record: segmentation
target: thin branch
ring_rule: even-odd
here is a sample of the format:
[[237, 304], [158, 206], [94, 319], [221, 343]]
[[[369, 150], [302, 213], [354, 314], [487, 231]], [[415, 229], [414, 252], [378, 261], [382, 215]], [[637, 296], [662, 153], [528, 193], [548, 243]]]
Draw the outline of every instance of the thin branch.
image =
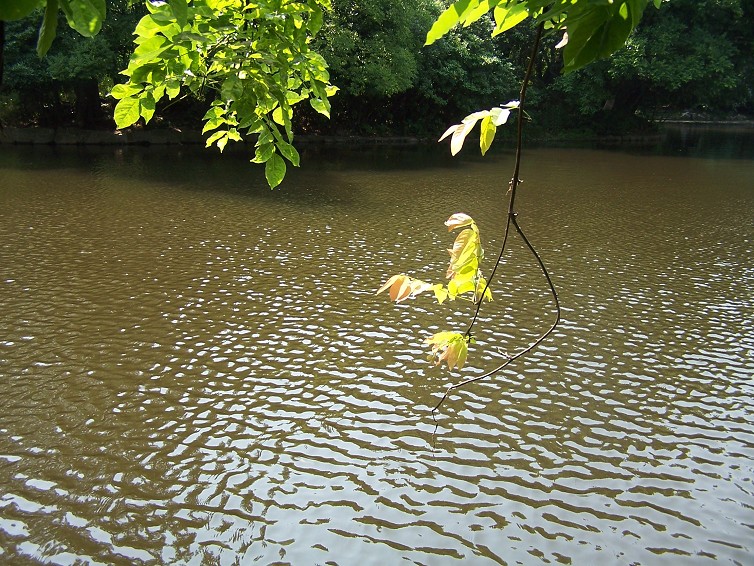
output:
[[527, 92], [535, 64], [543, 31], [543, 24], [538, 24], [536, 33], [529, 61], [519, 94], [519, 104], [517, 118], [517, 141], [513, 176], [509, 184], [509, 192], [510, 196], [506, 223], [503, 240], [500, 251], [491, 273], [481, 294], [471, 321], [465, 334], [469, 338], [480, 311], [483, 297], [489, 287], [502, 260], [506, 248], [514, 207], [517, 188], [520, 182], [519, 176], [523, 145], [523, 131], [524, 107]]
[[441, 399], [432, 410], [433, 415], [445, 401], [451, 391], [458, 389], [491, 376], [501, 371], [511, 363], [535, 348], [547, 338], [556, 328], [560, 322], [562, 313], [558, 295], [548, 271], [541, 257], [525, 235], [517, 220], [517, 216], [514, 212], [510, 218], [511, 222], [522, 239], [536, 259], [542, 272], [547, 280], [548, 286], [555, 305], [556, 316], [554, 321], [547, 331], [542, 334], [534, 341], [511, 356], [506, 355], [506, 361], [499, 366], [483, 374], [449, 386]]
[[[534, 349], [541, 343], [555, 330], [561, 319], [561, 309], [556, 290], [548, 271], [539, 254], [528, 239], [518, 223], [515, 208], [515, 199], [518, 187], [521, 181], [519, 177], [523, 146], [523, 132], [524, 110], [527, 91], [535, 65], [543, 30], [543, 24], [538, 24], [536, 33], [527, 69], [521, 86], [517, 119], [517, 141], [513, 176], [509, 183], [509, 203], [504, 235], [499, 255], [484, 289], [480, 296], [483, 297], [495, 275], [497, 269], [501, 263], [507, 245], [510, 228], [512, 224], [536, 260], [548, 284], [550, 292], [555, 304], [556, 315], [553, 324], [541, 335], [535, 340], [511, 356], [506, 354], [506, 361], [499, 366], [483, 374], [449, 386], [440, 400], [432, 410], [433, 417], [452, 391], [494, 375], [522, 356]], [[471, 336], [471, 331], [478, 317], [482, 302], [480, 298], [466, 333], [467, 338]]]

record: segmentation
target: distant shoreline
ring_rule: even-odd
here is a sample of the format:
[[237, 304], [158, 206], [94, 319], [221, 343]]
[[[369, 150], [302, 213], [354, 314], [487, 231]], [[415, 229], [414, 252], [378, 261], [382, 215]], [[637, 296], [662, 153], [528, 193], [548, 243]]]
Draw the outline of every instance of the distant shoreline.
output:
[[[71, 127], [54, 128], [32, 127], [17, 127], [8, 126], [0, 128], [0, 145], [102, 146], [195, 145], [205, 145], [204, 136], [198, 131], [186, 131], [175, 128], [169, 128], [117, 130], [90, 130]], [[343, 144], [384, 145], [415, 145], [435, 142], [435, 138], [427, 137], [399, 136], [318, 135], [303, 135], [296, 135], [296, 142], [303, 144], [335, 145]], [[659, 137], [662, 133], [628, 133], [621, 135], [582, 134], [565, 131], [555, 132], [551, 135], [534, 134], [532, 141], [538, 142], [589, 141], [612, 143], [650, 141]], [[733, 126], [754, 128], [754, 120], [695, 120], [676, 119], [672, 120], [657, 120], [658, 125], [716, 126], [720, 127]]]

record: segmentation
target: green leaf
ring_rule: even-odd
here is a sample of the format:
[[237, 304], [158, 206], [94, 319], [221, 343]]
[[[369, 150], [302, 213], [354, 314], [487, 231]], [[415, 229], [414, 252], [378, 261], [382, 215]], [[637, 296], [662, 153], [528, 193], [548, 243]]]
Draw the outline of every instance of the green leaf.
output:
[[448, 297], [448, 292], [446, 288], [441, 284], [435, 284], [432, 288], [434, 292], [437, 301], [441, 305]]
[[467, 27], [477, 21], [488, 12], [491, 10], [490, 0], [481, 0], [475, 8], [471, 9], [465, 17], [463, 21], [463, 26]]
[[213, 133], [207, 140], [204, 147], [209, 147], [215, 143], [222, 138], [227, 136], [227, 132], [224, 130], [218, 131]]
[[51, 46], [56, 35], [58, 10], [58, 0], [47, 0], [45, 11], [42, 24], [40, 28], [36, 51], [39, 57], [43, 57], [47, 52]]
[[110, 95], [117, 99], [122, 99], [126, 97], [135, 95], [141, 92], [144, 88], [140, 85], [136, 85], [128, 83], [126, 84], [116, 84], [111, 91]]
[[259, 164], [267, 162], [274, 153], [275, 151], [275, 145], [272, 143], [261, 143], [256, 148], [255, 157], [251, 161]]
[[98, 33], [106, 16], [106, 4], [105, 0], [60, 0], [60, 4], [65, 14], [70, 27], [87, 37], [92, 37]]
[[445, 10], [434, 23], [427, 35], [425, 45], [430, 45], [443, 36], [462, 20], [467, 13], [478, 6], [480, 0], [458, 0]]
[[187, 25], [188, 6], [186, 0], [168, 0], [169, 5], [177, 23], [182, 28]]
[[125, 97], [118, 102], [114, 110], [114, 119], [116, 123], [116, 127], [120, 129], [125, 128], [135, 123], [141, 115], [140, 110], [141, 103], [138, 97]]
[[28, 15], [42, 4], [42, 0], [3, 0], [0, 3], [0, 20], [7, 21], [18, 20]]
[[146, 63], [151, 62], [167, 49], [170, 47], [169, 41], [163, 35], [156, 35], [145, 39], [137, 47], [131, 57], [129, 64], [129, 69], [132, 66], [142, 65]]
[[244, 88], [242, 81], [236, 76], [232, 75], [227, 78], [223, 83], [221, 89], [221, 95], [224, 100], [228, 101], [237, 100], [243, 96]]
[[274, 152], [266, 162], [265, 167], [265, 177], [271, 189], [274, 188], [280, 184], [284, 178], [286, 173], [286, 165], [284, 159]]
[[309, 17], [308, 26], [309, 29], [312, 34], [316, 34], [322, 27], [323, 23], [323, 10], [315, 5], [312, 10]]
[[501, 5], [495, 6], [494, 15], [496, 26], [491, 35], [494, 37], [514, 27], [526, 19], [529, 15], [526, 4], [522, 2], [509, 7], [504, 7]]
[[494, 139], [496, 132], [496, 128], [492, 116], [488, 115], [483, 118], [481, 123], [480, 142], [481, 154], [484, 156], [490, 147]]
[[276, 142], [277, 147], [281, 154], [291, 162], [294, 166], [298, 167], [300, 162], [300, 157], [298, 151], [290, 144], [284, 141], [280, 140]]
[[568, 41], [563, 50], [564, 64], [564, 72], [568, 73], [585, 66], [594, 61], [608, 56], [624, 45], [633, 27], [633, 18], [628, 12], [627, 4], [622, 4], [617, 8], [613, 6], [604, 6], [587, 11], [573, 23], [568, 25]]
[[151, 93], [146, 93], [146, 95], [140, 99], [140, 114], [144, 119], [146, 124], [149, 122], [154, 114], [156, 105], [154, 97]]
[[317, 98], [310, 99], [310, 104], [314, 110], [323, 115], [329, 118], [330, 116], [330, 104], [325, 100]]
[[168, 79], [165, 84], [166, 88], [166, 93], [171, 100], [180, 94], [180, 82], [175, 79]]

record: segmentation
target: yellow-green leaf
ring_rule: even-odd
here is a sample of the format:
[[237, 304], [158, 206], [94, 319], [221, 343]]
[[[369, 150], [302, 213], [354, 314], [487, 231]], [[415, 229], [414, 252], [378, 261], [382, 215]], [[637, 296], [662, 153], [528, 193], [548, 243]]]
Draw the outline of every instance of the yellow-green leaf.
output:
[[127, 97], [120, 100], [117, 104], [114, 110], [114, 118], [117, 128], [125, 128], [135, 123], [139, 118], [141, 114], [140, 109], [140, 100], [136, 97]]
[[276, 153], [273, 153], [267, 161], [265, 165], [265, 174], [267, 182], [271, 189], [274, 188], [280, 184], [284, 178], [286, 173], [286, 164], [282, 157]]
[[496, 26], [492, 34], [493, 37], [498, 35], [514, 27], [526, 19], [529, 15], [525, 3], [521, 2], [508, 7], [500, 5], [496, 6], [494, 13], [494, 17]]
[[481, 127], [480, 138], [480, 144], [481, 154], [484, 156], [490, 147], [495, 137], [496, 129], [493, 119], [491, 115], [487, 115], [482, 120], [480, 127]]
[[456, 25], [466, 20], [480, 4], [480, 0], [458, 0], [445, 10], [436, 20], [427, 34], [425, 45], [430, 45], [443, 36]]

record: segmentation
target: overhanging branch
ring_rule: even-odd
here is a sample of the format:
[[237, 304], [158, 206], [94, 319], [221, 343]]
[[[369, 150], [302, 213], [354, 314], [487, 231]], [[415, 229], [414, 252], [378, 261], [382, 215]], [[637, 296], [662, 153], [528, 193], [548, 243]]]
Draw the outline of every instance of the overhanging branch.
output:
[[[518, 223], [515, 207], [515, 199], [518, 187], [521, 181], [519, 177], [523, 147], [523, 131], [524, 109], [527, 91], [535, 64], [543, 31], [543, 25], [539, 24], [537, 29], [528, 66], [521, 86], [517, 119], [517, 138], [516, 151], [513, 175], [509, 183], [509, 198], [508, 209], [503, 240], [499, 255], [484, 289], [480, 297], [484, 296], [501, 262], [506, 249], [511, 226], [512, 225], [536, 260], [547, 282], [555, 307], [555, 318], [551, 326], [535, 340], [524, 347], [511, 356], [506, 356], [505, 362], [495, 368], [480, 375], [449, 386], [440, 400], [432, 410], [433, 416], [445, 401], [451, 392], [496, 374], [521, 357], [531, 351], [544, 341], [557, 327], [561, 319], [561, 309], [557, 293], [549, 273], [540, 255], [531, 243]], [[477, 320], [482, 303], [481, 299], [477, 304], [473, 317], [466, 332], [466, 336], [470, 337], [472, 329]]]

